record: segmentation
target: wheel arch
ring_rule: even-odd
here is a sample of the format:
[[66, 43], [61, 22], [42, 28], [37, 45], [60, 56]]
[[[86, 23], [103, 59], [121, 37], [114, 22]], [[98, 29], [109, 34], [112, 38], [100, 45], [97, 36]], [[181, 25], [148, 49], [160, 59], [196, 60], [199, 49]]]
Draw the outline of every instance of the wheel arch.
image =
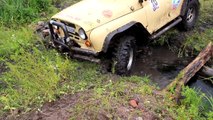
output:
[[107, 52], [111, 44], [114, 44], [112, 43], [116, 42], [116, 38], [117, 38], [127, 35], [131, 35], [135, 37], [138, 42], [139, 38], [143, 37], [144, 38], [145, 36], [147, 40], [149, 35], [150, 36], [151, 36], [149, 32], [146, 29], [141, 23], [134, 21], [132, 21], [123, 26], [113, 31], [107, 35], [104, 42], [102, 51], [105, 53]]

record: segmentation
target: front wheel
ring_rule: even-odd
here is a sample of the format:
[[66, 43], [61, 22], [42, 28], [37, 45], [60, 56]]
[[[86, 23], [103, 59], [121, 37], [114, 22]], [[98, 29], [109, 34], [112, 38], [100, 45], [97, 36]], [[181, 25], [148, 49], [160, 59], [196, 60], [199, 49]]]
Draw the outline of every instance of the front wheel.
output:
[[196, 0], [191, 0], [193, 1], [189, 1], [186, 11], [184, 16], [182, 16], [182, 20], [183, 19], [180, 25], [181, 29], [186, 30], [184, 31], [190, 30], [194, 28], [196, 22], [199, 15], [199, 2]]
[[113, 55], [114, 55], [113, 60], [112, 71], [117, 74], [120, 75], [129, 75], [134, 65], [135, 59], [135, 38], [131, 36], [128, 36], [120, 38], [119, 43], [116, 47], [114, 52]]

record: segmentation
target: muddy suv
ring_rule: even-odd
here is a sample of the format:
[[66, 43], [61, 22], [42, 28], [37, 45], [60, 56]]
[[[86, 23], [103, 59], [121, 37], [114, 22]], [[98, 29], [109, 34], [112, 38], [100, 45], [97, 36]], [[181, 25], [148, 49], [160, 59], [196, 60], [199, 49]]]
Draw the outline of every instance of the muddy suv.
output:
[[131, 70], [134, 65], [135, 57], [135, 49], [137, 44], [145, 40], [151, 40], [155, 39], [171, 28], [177, 25], [181, 27], [184, 30], [189, 30], [193, 28], [197, 19], [199, 11], [199, 0], [83, 0], [78, 3], [71, 6], [65, 9], [52, 17], [49, 23], [50, 30], [53, 44], [55, 48], [62, 51], [67, 53], [74, 58], [78, 58], [95, 62], [101, 62], [100, 58], [111, 58], [111, 70], [120, 75], [128, 74]]

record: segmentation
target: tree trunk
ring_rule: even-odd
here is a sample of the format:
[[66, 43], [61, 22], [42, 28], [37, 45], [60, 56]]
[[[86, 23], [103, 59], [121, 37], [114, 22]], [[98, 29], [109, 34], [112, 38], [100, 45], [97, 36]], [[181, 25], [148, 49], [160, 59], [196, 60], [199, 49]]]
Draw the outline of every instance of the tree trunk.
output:
[[201, 75], [204, 75], [209, 77], [213, 77], [213, 68], [207, 67], [209, 66], [205, 66], [201, 69], [201, 73], [200, 71]]
[[213, 47], [212, 43], [209, 43], [205, 49], [201, 51], [199, 55], [186, 67], [182, 70], [172, 83], [169, 85], [168, 86], [168, 87], [164, 89], [164, 91], [168, 91], [174, 88], [175, 90], [174, 97], [175, 95], [176, 102], [178, 102], [181, 95], [181, 90], [183, 85], [184, 86], [204, 65], [213, 55]]

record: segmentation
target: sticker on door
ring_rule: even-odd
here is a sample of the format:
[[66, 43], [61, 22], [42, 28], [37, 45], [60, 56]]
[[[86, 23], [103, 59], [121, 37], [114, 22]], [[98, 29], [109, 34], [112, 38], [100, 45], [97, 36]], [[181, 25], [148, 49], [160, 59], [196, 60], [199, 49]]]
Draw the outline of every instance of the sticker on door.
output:
[[181, 0], [172, 0], [172, 9], [177, 9], [179, 7]]
[[159, 4], [157, 0], [150, 0], [153, 10], [153, 11], [157, 11], [155, 10], [159, 9]]

